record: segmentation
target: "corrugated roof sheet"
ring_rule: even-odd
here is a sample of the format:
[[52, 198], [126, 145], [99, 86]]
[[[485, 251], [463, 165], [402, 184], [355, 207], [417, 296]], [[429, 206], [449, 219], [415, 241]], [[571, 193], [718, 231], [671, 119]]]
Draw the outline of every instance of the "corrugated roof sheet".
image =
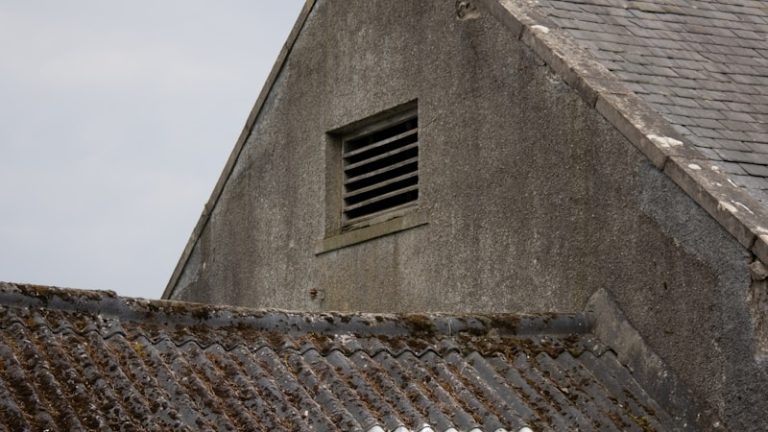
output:
[[768, 2], [749, 0], [709, 1], [705, 0], [526, 0], [533, 8], [570, 33], [582, 45], [672, 124], [697, 147], [704, 157], [716, 162], [727, 174], [734, 184], [743, 188], [764, 204], [768, 203]]
[[465, 316], [340, 314], [263, 311], [172, 302], [125, 299], [109, 293], [57, 289], [0, 283], [0, 430], [376, 430], [449, 430], [496, 429], [642, 431], [675, 429], [673, 421], [644, 391], [610, 351], [589, 334], [588, 319], [579, 314]]

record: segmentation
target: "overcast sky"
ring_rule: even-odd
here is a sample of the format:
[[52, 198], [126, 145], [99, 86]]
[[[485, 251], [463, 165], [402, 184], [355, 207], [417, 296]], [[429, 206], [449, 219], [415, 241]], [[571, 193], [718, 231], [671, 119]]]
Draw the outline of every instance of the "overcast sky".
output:
[[0, 280], [90, 289], [110, 289], [127, 296], [159, 298], [239, 134], [247, 116], [304, 1], [300, 0], [259, 1], [247, 0], [143, 0], [121, 1], [89, 0], [0, 0], [0, 229]]

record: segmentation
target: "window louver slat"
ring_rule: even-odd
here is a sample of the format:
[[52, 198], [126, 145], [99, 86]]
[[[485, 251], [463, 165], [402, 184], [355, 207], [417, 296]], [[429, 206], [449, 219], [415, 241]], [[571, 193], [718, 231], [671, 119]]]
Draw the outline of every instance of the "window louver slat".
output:
[[400, 153], [405, 152], [412, 150], [416, 150], [418, 143], [415, 143], [402, 147], [362, 160], [362, 161], [350, 164], [345, 167], [345, 171], [348, 172], [356, 168], [375, 162], [380, 161], [386, 158], [395, 156]]
[[358, 203], [347, 207], [346, 210], [350, 211], [372, 204], [398, 195], [405, 194], [412, 191], [414, 191], [419, 187], [414, 185], [401, 189], [395, 190], [395, 191], [379, 195], [375, 197]]
[[399, 209], [418, 200], [418, 156], [419, 148], [417, 119], [415, 115], [400, 122], [344, 142], [343, 153], [344, 188], [343, 195], [343, 215], [346, 223], [351, 223], [361, 219], [378, 215], [389, 210]]
[[406, 174], [393, 178], [362, 188], [344, 194], [344, 198], [348, 198], [353, 197], [362, 193], [366, 193], [398, 182], [405, 181], [413, 179], [414, 183], [417, 181], [417, 172], [411, 172]]
[[396, 170], [405, 168], [409, 172], [416, 171], [415, 167], [412, 169], [406, 168], [410, 165], [417, 163], [418, 158], [414, 157], [390, 166], [362, 174], [355, 177], [348, 178], [345, 182], [345, 186], [350, 190], [354, 190], [357, 186], [349, 186], [351, 185], [378, 175], [386, 175], [390, 172]]
[[347, 152], [343, 156], [344, 158], [348, 158], [374, 149], [378, 147], [387, 145], [394, 141], [401, 139], [406, 138], [417, 133], [417, 129], [413, 129], [394, 136], [365, 146], [365, 147], [360, 148]]

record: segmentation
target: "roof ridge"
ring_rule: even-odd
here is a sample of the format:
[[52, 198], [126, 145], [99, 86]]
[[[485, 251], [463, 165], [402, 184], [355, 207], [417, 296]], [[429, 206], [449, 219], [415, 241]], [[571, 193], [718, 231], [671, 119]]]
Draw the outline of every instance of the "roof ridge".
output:
[[[463, 349], [456, 345], [436, 348], [432, 345], [419, 349], [409, 346], [397, 349], [383, 345], [377, 348], [365, 347], [347, 348], [343, 346], [333, 346], [327, 349], [308, 343], [301, 347], [289, 346], [277, 347], [268, 343], [263, 343], [253, 346], [240, 341], [229, 345], [215, 340], [208, 343], [203, 343], [198, 339], [193, 338], [176, 340], [168, 335], [154, 337], [141, 332], [131, 336], [121, 331], [115, 331], [106, 333], [96, 328], [81, 330], [71, 327], [56, 329], [46, 326], [52, 335], [61, 335], [64, 331], [69, 331], [81, 337], [86, 337], [94, 334], [101, 336], [103, 340], [109, 340], [119, 335], [128, 342], [135, 343], [141, 339], [149, 345], [157, 346], [165, 342], [181, 349], [191, 344], [203, 351], [216, 347], [228, 353], [242, 348], [255, 353], [265, 349], [279, 354], [294, 353], [303, 356], [311, 350], [325, 357], [337, 352], [349, 357], [359, 353], [363, 353], [372, 358], [382, 353], [386, 353], [394, 358], [399, 358], [408, 353], [419, 359], [430, 353], [444, 360], [452, 352], [466, 358], [474, 354], [486, 357], [499, 354], [506, 355], [504, 351], [498, 348], [482, 349], [476, 346], [467, 346]], [[586, 352], [592, 353], [598, 359], [607, 353], [616, 354], [613, 350], [600, 344], [595, 346], [579, 343], [574, 346], [564, 346], [545, 347], [543, 343], [537, 343], [526, 346], [522, 349], [515, 351], [537, 355], [542, 354], [554, 359], [567, 353], [576, 358]], [[25, 323], [17, 318], [9, 326], [19, 325], [24, 329]], [[504, 339], [506, 343], [511, 339], [522, 335], [504, 335]], [[452, 338], [452, 335], [438, 335], [441, 337]]]
[[352, 333], [362, 335], [403, 336], [452, 336], [461, 333], [473, 335], [485, 335], [491, 332], [505, 336], [586, 334], [591, 330], [592, 324], [585, 313], [497, 314], [477, 314], [415, 313], [391, 314], [380, 313], [293, 311], [274, 309], [256, 309], [233, 306], [121, 297], [110, 291], [93, 291], [4, 282], [0, 282], [0, 307], [39, 308], [69, 312], [88, 313], [117, 318], [122, 322], [137, 322], [161, 325], [205, 325], [213, 329], [222, 328], [241, 327], [266, 331], [278, 331], [293, 335], [314, 333], [322, 335]]
[[494, 16], [537, 55], [582, 97], [585, 102], [600, 113], [661, 171], [665, 174], [716, 220], [739, 242], [764, 263], [768, 264], [768, 208], [739, 187], [723, 173], [720, 167], [706, 158], [691, 142], [676, 131], [670, 122], [632, 91], [613, 73], [604, 66], [587, 50], [578, 45], [574, 39], [549, 19], [535, 11], [531, 0], [478, 0]]

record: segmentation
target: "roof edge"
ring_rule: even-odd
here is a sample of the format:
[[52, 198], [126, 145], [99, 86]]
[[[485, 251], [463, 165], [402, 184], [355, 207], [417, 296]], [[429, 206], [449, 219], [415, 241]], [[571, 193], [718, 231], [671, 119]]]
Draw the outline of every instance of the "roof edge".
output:
[[186, 302], [122, 297], [111, 291], [93, 291], [35, 285], [0, 282], [0, 307], [44, 308], [52, 310], [95, 314], [122, 320], [163, 325], [181, 325], [185, 326], [205, 324], [210, 327], [246, 326], [258, 330], [279, 331], [294, 334], [343, 334], [399, 336], [451, 336], [460, 333], [475, 335], [495, 334], [511, 336], [589, 334], [593, 325], [585, 313], [503, 314], [470, 314], [419, 313], [391, 314], [387, 313], [331, 312], [302, 312], [272, 309], [260, 309]]
[[317, 0], [306, 0], [304, 5], [290, 33], [280, 52], [266, 81], [246, 121], [242, 131], [209, 198], [173, 272], [161, 298], [168, 299], [174, 292], [177, 284], [185, 267], [215, 208], [227, 182], [238, 160], [244, 146], [250, 136], [257, 119], [285, 63]]
[[768, 265], [768, 227], [763, 225], [768, 219], [768, 209], [729, 179], [716, 164], [706, 158], [664, 118], [647, 103], [625, 86], [623, 82], [547, 18], [537, 13], [522, 0], [476, 0], [535, 53], [568, 84], [575, 89], [585, 102], [600, 113], [660, 170], [664, 173], [719, 223], [740, 243], [764, 263]]

